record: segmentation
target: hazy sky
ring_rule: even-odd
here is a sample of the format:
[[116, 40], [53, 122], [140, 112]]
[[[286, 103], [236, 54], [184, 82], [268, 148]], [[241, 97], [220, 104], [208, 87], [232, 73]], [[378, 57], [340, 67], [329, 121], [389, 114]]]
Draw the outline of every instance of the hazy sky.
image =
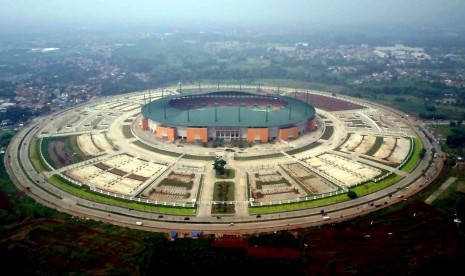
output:
[[167, 25], [188, 26], [212, 24], [247, 25], [300, 24], [308, 26], [349, 26], [367, 24], [383, 25], [390, 24], [465, 24], [465, 1], [461, 0], [73, 0], [0, 0], [0, 27], [11, 29], [17, 26], [21, 27], [87, 25], [85, 26], [114, 25]]

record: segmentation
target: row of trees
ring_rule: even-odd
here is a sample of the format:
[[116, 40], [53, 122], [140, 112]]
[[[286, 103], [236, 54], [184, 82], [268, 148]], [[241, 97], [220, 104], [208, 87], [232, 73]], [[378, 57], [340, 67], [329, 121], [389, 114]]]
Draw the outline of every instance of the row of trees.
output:
[[446, 138], [446, 145], [452, 148], [456, 148], [463, 147], [465, 144], [465, 128], [462, 127], [458, 126], [452, 126], [451, 128], [451, 132]]

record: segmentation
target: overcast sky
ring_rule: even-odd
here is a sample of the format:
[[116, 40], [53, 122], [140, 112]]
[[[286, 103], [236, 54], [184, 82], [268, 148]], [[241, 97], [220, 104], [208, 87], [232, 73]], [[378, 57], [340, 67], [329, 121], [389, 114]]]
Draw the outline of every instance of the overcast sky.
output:
[[265, 25], [287, 24], [319, 27], [324, 26], [340, 26], [379, 25], [394, 24], [398, 25], [409, 24], [447, 24], [465, 24], [465, 1], [461, 0], [73, 0], [0, 0], [0, 27], [11, 29], [15, 27], [60, 26], [80, 25], [97, 27], [101, 25], [145, 25], [190, 26], [211, 24], [228, 25], [240, 24], [242, 25], [253, 24], [254, 26]]

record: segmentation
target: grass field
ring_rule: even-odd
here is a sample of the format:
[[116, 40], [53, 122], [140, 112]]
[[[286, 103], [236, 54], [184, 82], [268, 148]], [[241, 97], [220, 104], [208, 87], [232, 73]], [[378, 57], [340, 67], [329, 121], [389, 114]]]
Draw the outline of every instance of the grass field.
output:
[[[235, 183], [230, 181], [218, 181], [214, 183], [213, 201], [234, 201]], [[224, 214], [233, 214], [235, 211], [235, 205], [231, 204], [224, 203], [220, 204], [212, 204], [212, 213], [217, 214], [221, 213]]]
[[30, 154], [31, 158], [30, 159], [35, 169], [40, 172], [46, 171], [50, 171], [51, 169], [45, 164], [43, 159], [39, 156], [39, 152], [41, 151], [40, 144], [40, 139], [36, 138], [31, 140], [30, 147]]
[[413, 151], [408, 160], [400, 169], [405, 172], [409, 172], [413, 170], [419, 163], [421, 161], [420, 157], [420, 153], [423, 147], [422, 142], [419, 138], [418, 139], [417, 137], [413, 139]]

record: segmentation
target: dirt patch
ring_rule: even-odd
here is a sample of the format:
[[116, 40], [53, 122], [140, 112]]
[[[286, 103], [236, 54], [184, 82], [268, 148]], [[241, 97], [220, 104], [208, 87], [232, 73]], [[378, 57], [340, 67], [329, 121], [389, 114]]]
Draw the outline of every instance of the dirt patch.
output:
[[142, 176], [135, 174], [131, 174], [126, 177], [128, 178], [141, 181], [144, 182], [150, 178]]
[[111, 173], [119, 176], [123, 176], [127, 174], [128, 173], [115, 168], [112, 169], [108, 171]]
[[106, 171], [110, 169], [111, 167], [101, 162], [94, 164], [94, 166], [102, 170]]
[[195, 174], [183, 174], [179, 173], [171, 172], [167, 178], [168, 180], [172, 180], [185, 183], [189, 183], [193, 181], [195, 176]]
[[74, 153], [68, 148], [66, 144], [66, 140], [54, 139], [48, 143], [48, 152], [52, 160], [56, 167], [62, 167], [76, 162], [74, 155]]

